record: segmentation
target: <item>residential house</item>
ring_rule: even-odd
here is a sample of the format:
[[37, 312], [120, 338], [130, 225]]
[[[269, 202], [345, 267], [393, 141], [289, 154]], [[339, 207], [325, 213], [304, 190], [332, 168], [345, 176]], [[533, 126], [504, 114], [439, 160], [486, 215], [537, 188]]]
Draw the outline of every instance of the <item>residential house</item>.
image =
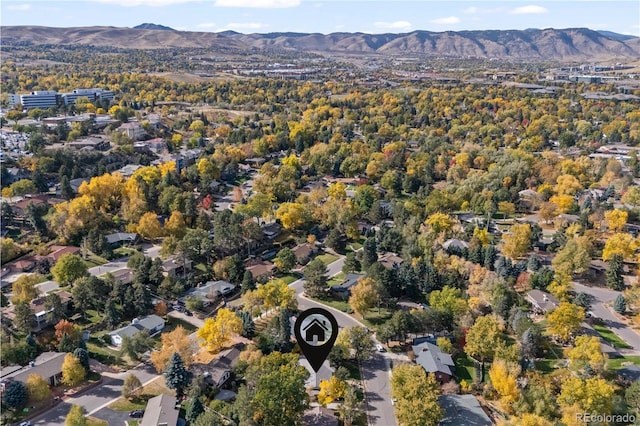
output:
[[273, 223], [262, 225], [261, 227], [266, 239], [270, 241], [272, 241], [276, 239], [280, 234], [282, 230], [282, 226], [278, 223], [277, 222], [273, 222]]
[[141, 426], [176, 426], [178, 422], [180, 410], [175, 396], [161, 394], [148, 400], [142, 419], [139, 424]]
[[298, 364], [306, 368], [309, 373], [309, 376], [305, 382], [305, 387], [308, 389], [318, 390], [320, 386], [320, 382], [324, 380], [329, 380], [334, 373], [335, 369], [331, 367], [329, 361], [325, 360], [317, 372], [313, 369], [306, 357], [302, 356], [299, 359]]
[[330, 290], [333, 294], [345, 300], [349, 298], [350, 294], [350, 288], [356, 285], [359, 279], [364, 277], [364, 274], [348, 273], [344, 280], [341, 284], [332, 286]]
[[67, 143], [68, 147], [78, 150], [107, 151], [110, 147], [110, 143], [108, 140], [98, 137], [87, 137]]
[[59, 288], [60, 286], [58, 282], [52, 280], [48, 280], [35, 285], [35, 287], [40, 295], [44, 296], [52, 292], [56, 292]]
[[113, 276], [114, 280], [123, 284], [128, 284], [132, 283], [135, 273], [133, 269], [127, 267], [111, 272], [112, 277]]
[[128, 122], [121, 125], [117, 130], [118, 131], [124, 133], [130, 140], [136, 141], [142, 139], [146, 133], [144, 129], [141, 124], [142, 123], [136, 122]]
[[22, 200], [11, 205], [11, 207], [16, 218], [24, 218], [28, 205], [32, 204], [34, 206], [38, 206], [46, 204], [46, 202], [40, 198], [34, 197], [23, 198]]
[[167, 276], [174, 277], [178, 276], [183, 275], [190, 271], [192, 267], [192, 261], [188, 259], [181, 257], [171, 257], [164, 261], [162, 267], [164, 272]]
[[142, 165], [136, 164], [128, 164], [116, 171], [116, 172], [123, 176], [121, 177], [127, 178], [131, 177], [137, 170], [143, 167]]
[[527, 292], [527, 299], [532, 305], [534, 312], [540, 314], [546, 313], [558, 307], [559, 305], [559, 300], [552, 295], [546, 292], [536, 289]]
[[474, 395], [468, 394], [463, 395], [451, 394], [447, 394], [439, 396], [438, 401], [444, 412], [444, 416], [439, 423], [440, 426], [491, 426], [493, 423], [489, 417], [482, 408], [478, 400]]
[[531, 189], [526, 189], [519, 191], [518, 207], [522, 210], [530, 211], [537, 206], [540, 202], [540, 195], [535, 191]]
[[88, 178], [77, 178], [75, 179], [71, 179], [69, 182], [71, 188], [74, 193], [78, 193], [79, 189], [83, 182], [87, 182], [88, 183], [90, 179]]
[[442, 246], [446, 251], [453, 250], [463, 251], [469, 247], [469, 244], [465, 241], [458, 239], [449, 239], [443, 243]]
[[314, 406], [305, 411], [303, 416], [302, 423], [307, 426], [338, 426], [339, 424], [338, 418], [333, 410], [319, 406]]
[[401, 257], [394, 253], [390, 252], [386, 252], [378, 255], [378, 263], [381, 263], [385, 268], [390, 269], [395, 269], [399, 268], [404, 261]]
[[275, 264], [269, 261], [263, 260], [253, 259], [245, 262], [245, 269], [251, 273], [254, 280], [266, 280], [270, 278], [273, 274], [273, 272], [276, 268]]
[[36, 264], [36, 259], [32, 256], [27, 256], [9, 264], [9, 269], [14, 272], [29, 272], [33, 270]]
[[640, 380], [640, 367], [636, 365], [628, 365], [618, 369], [617, 373], [620, 379], [628, 383], [632, 383]]
[[49, 247], [50, 251], [44, 258], [47, 258], [52, 265], [56, 263], [63, 256], [67, 254], [77, 254], [82, 250], [78, 247], [72, 246], [67, 246], [53, 245]]
[[[40, 296], [30, 301], [30, 307], [34, 315], [32, 320], [33, 330], [37, 331], [48, 325], [47, 314], [52, 311], [45, 309], [46, 296]], [[60, 291], [56, 293], [59, 297], [62, 303], [63, 309], [68, 310], [69, 304], [72, 299], [71, 293], [64, 291]], [[8, 321], [6, 322], [12, 322], [15, 318], [15, 305], [11, 305], [11, 306], [4, 308], [2, 314]]]
[[208, 281], [203, 285], [190, 289], [186, 292], [183, 295], [179, 300], [185, 304], [187, 297], [196, 297], [202, 299], [206, 307], [213, 300], [217, 299], [217, 298], [226, 296], [230, 294], [236, 289], [236, 285], [224, 280], [219, 280], [217, 281]]
[[237, 365], [242, 347], [240, 346], [234, 346], [234, 347], [224, 350], [213, 360], [207, 364], [198, 363], [194, 363], [190, 365], [189, 369], [194, 375], [198, 375], [204, 377], [206, 382], [220, 390], [228, 383], [232, 376], [233, 368]]
[[298, 264], [304, 265], [316, 255], [319, 249], [314, 245], [316, 244], [306, 243], [295, 246], [292, 250], [296, 258]]
[[3, 385], [10, 381], [19, 381], [25, 384], [30, 374], [37, 374], [43, 377], [51, 386], [55, 386], [59, 385], [62, 377], [62, 365], [67, 354], [63, 352], [45, 352], [40, 355], [26, 367], [12, 366], [2, 369], [0, 379]]
[[105, 236], [107, 243], [111, 248], [115, 248], [120, 247], [124, 245], [131, 245], [135, 244], [138, 240], [138, 234], [134, 233], [117, 232], [117, 233], [110, 234]]
[[428, 342], [424, 342], [417, 345], [411, 346], [415, 357], [415, 361], [417, 364], [422, 366], [427, 373], [433, 373], [437, 381], [441, 383], [446, 383], [450, 381], [453, 375], [453, 369], [455, 365], [450, 355], [444, 352], [436, 345]]
[[248, 158], [244, 160], [244, 162], [252, 166], [253, 168], [258, 169], [266, 162], [266, 159], [262, 157], [251, 157], [253, 158]]
[[163, 331], [165, 324], [165, 320], [154, 314], [152, 314], [139, 319], [134, 319], [131, 324], [109, 333], [113, 345], [118, 347], [121, 346], [124, 337], [132, 337], [145, 329], [151, 336]]

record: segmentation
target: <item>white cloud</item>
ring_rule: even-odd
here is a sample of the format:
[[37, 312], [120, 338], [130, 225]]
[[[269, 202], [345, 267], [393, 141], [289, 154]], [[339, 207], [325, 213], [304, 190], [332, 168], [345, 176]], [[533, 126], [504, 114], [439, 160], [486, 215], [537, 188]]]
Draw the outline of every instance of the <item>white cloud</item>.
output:
[[300, 0], [215, 0], [215, 6], [220, 7], [250, 8], [286, 8], [295, 7], [300, 5]]
[[182, 4], [192, 2], [198, 2], [201, 0], [93, 0], [101, 3], [114, 4], [122, 6], [137, 6], [156, 7], [171, 6], [169, 5]]
[[393, 22], [374, 22], [374, 26], [379, 29], [396, 30], [408, 30], [412, 28], [412, 24], [407, 21], [395, 21]]
[[229, 23], [223, 28], [218, 31], [222, 31], [231, 30], [241, 32], [248, 30], [252, 30], [253, 31], [265, 28], [269, 26], [269, 25], [265, 23], [249, 22], [243, 23]]
[[214, 23], [201, 23], [196, 25], [197, 28], [208, 29], [215, 28], [216, 24]]
[[465, 14], [475, 14], [479, 12], [479, 10], [477, 7], [473, 6], [466, 8], [461, 11]]
[[429, 21], [432, 24], [447, 25], [460, 23], [460, 19], [458, 17], [454, 16], [448, 16], [450, 17], [446, 17], [434, 19]]
[[27, 11], [31, 9], [31, 5], [29, 4], [10, 4], [7, 6], [7, 10], [14, 11]]
[[528, 6], [524, 6], [518, 7], [509, 11], [509, 13], [515, 15], [538, 14], [543, 14], [548, 12], [548, 9], [545, 8], [541, 6], [533, 5], [526, 5]]

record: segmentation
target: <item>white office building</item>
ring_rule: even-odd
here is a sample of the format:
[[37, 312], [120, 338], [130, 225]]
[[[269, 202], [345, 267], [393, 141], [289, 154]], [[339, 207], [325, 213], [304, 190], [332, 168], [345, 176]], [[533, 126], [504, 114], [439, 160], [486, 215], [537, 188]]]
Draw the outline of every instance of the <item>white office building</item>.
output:
[[104, 99], [110, 102], [114, 99], [114, 93], [111, 91], [98, 88], [93, 88], [89, 89], [76, 89], [69, 93], [62, 94], [62, 98], [65, 104], [66, 105], [75, 104], [78, 98], [83, 97], [87, 97], [92, 103], [98, 100], [102, 100]]
[[29, 94], [9, 94], [9, 104], [11, 108], [18, 104], [22, 105], [24, 109], [29, 109], [40, 108], [45, 109], [57, 106], [58, 96], [57, 91], [34, 91]]

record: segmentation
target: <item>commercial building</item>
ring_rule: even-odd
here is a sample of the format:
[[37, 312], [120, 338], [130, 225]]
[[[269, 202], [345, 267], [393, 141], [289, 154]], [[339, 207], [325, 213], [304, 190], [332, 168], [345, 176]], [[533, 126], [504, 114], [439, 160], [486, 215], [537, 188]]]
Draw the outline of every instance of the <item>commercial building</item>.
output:
[[34, 91], [28, 94], [9, 94], [9, 106], [13, 107], [18, 104], [22, 105], [24, 109], [31, 109], [38, 108], [47, 109], [51, 107], [56, 107], [58, 102], [58, 95], [56, 91]]

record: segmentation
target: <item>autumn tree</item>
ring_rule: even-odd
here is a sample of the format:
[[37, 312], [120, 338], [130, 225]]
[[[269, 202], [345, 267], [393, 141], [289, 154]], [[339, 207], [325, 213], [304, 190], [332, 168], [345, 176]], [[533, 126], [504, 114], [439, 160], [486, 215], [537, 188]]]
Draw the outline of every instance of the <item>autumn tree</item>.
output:
[[604, 215], [607, 226], [608, 229], [613, 232], [622, 232], [627, 222], [628, 216], [628, 212], [615, 209], [614, 210], [606, 211]]
[[479, 360], [484, 361], [492, 359], [496, 349], [503, 340], [502, 327], [500, 323], [495, 316], [489, 315], [478, 317], [474, 324], [468, 331], [466, 335], [466, 343], [464, 349], [467, 354]]
[[572, 376], [562, 382], [561, 391], [557, 399], [561, 407], [566, 408], [576, 405], [582, 413], [597, 413], [601, 415], [611, 414], [614, 407], [613, 398], [615, 390], [613, 385], [601, 378], [592, 378], [584, 379]]
[[137, 231], [141, 236], [142, 238], [153, 241], [157, 239], [162, 236], [163, 232], [162, 228], [156, 214], [152, 212], [147, 212], [142, 215], [137, 226]]
[[348, 385], [345, 381], [341, 380], [335, 376], [331, 376], [329, 380], [322, 380], [320, 383], [320, 389], [319, 393], [317, 397], [318, 401], [321, 405], [325, 406], [336, 400], [341, 399], [345, 396], [345, 394]]
[[437, 400], [440, 393], [439, 386], [432, 373], [428, 375], [420, 365], [402, 364], [393, 368], [391, 380], [391, 396], [396, 400], [395, 405], [396, 415], [399, 423], [405, 426], [437, 426], [444, 413]]
[[25, 383], [27, 388], [28, 397], [30, 401], [41, 401], [47, 398], [50, 394], [49, 382], [44, 378], [40, 375], [35, 373], [29, 375]]
[[504, 407], [508, 412], [512, 411], [512, 406], [520, 396], [517, 383], [517, 379], [519, 372], [519, 368], [517, 364], [511, 363], [501, 359], [496, 359], [492, 364], [489, 374], [490, 379], [493, 386], [500, 397], [500, 400]]
[[456, 318], [465, 313], [468, 309], [467, 301], [462, 296], [462, 291], [456, 288], [448, 286], [444, 286], [441, 290], [434, 290], [429, 295], [429, 305], [434, 309], [450, 315], [455, 318]]
[[372, 277], [363, 277], [358, 280], [357, 284], [350, 289], [351, 293], [348, 302], [353, 311], [360, 315], [364, 318], [365, 313], [370, 309], [376, 306], [380, 303], [381, 295], [381, 290], [379, 285]]
[[442, 213], [434, 213], [425, 220], [425, 224], [428, 226], [429, 230], [435, 234], [439, 234], [448, 232], [452, 229], [455, 223], [454, 219], [450, 216], [446, 214]]
[[607, 358], [601, 349], [600, 339], [595, 336], [582, 335], [575, 338], [574, 347], [568, 351], [567, 355], [570, 361], [570, 369], [578, 371], [583, 371], [588, 365], [593, 372], [599, 373], [603, 371], [606, 363]]
[[12, 303], [15, 304], [23, 302], [29, 302], [37, 297], [38, 292], [35, 286], [40, 280], [40, 276], [37, 274], [26, 274], [21, 276], [12, 284], [11, 288], [13, 293], [11, 299]]
[[138, 392], [142, 386], [142, 384], [139, 379], [135, 374], [131, 373], [125, 378], [121, 392], [123, 397], [127, 399], [130, 399], [136, 396]]
[[65, 419], [65, 426], [87, 426], [88, 422], [87, 418], [84, 413], [84, 411], [82, 407], [78, 405], [72, 405], [70, 410], [67, 415]]
[[198, 330], [197, 334], [198, 338], [203, 339], [202, 346], [206, 346], [208, 351], [213, 353], [218, 352], [226, 346], [234, 335], [239, 335], [242, 331], [242, 321], [235, 313], [228, 309], [224, 308], [217, 311], [216, 318], [207, 318], [203, 326]]
[[286, 202], [280, 204], [275, 214], [277, 219], [279, 219], [285, 229], [290, 230], [298, 230], [303, 228], [307, 223], [309, 219], [306, 209], [302, 204], [294, 202]]
[[75, 387], [83, 381], [84, 381], [86, 375], [86, 371], [80, 362], [76, 357], [69, 353], [65, 357], [63, 362], [62, 369], [62, 383], [71, 387]]
[[179, 353], [186, 367], [190, 365], [195, 353], [195, 344], [191, 339], [188, 331], [179, 325], [172, 332], [161, 334], [161, 346], [160, 350], [151, 352], [151, 361], [158, 372], [164, 371], [169, 363], [171, 356], [175, 353]]
[[632, 257], [638, 247], [638, 241], [631, 235], [627, 233], [615, 233], [606, 240], [602, 255], [603, 260], [606, 261], [610, 260], [615, 254], [621, 255], [624, 259], [628, 259]]
[[512, 259], [517, 259], [522, 257], [527, 254], [531, 246], [531, 226], [527, 223], [512, 225], [508, 234], [503, 234], [502, 239], [503, 244], [502, 249], [503, 253], [508, 257]]
[[54, 280], [64, 285], [72, 284], [74, 281], [87, 275], [88, 275], [88, 269], [81, 257], [71, 254], [66, 254], [61, 257], [51, 269]]
[[563, 341], [568, 341], [574, 332], [578, 331], [585, 317], [585, 313], [584, 308], [580, 307], [568, 302], [561, 302], [558, 307], [547, 315], [548, 325], [548, 329], [551, 334], [556, 335]]

